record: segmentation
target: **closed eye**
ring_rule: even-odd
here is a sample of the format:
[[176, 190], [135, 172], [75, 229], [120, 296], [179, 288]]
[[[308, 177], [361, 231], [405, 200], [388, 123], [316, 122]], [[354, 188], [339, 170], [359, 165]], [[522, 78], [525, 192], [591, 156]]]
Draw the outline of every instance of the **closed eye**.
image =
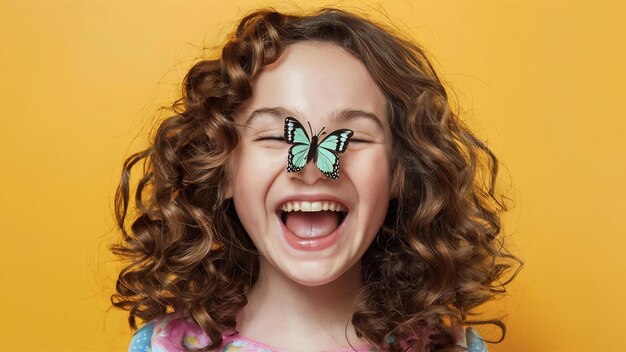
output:
[[362, 139], [356, 138], [351, 138], [349, 142], [350, 143], [370, 143], [370, 141]]
[[255, 141], [285, 141], [285, 140], [284, 136], [280, 135], [277, 135], [273, 136], [265, 136], [255, 139]]

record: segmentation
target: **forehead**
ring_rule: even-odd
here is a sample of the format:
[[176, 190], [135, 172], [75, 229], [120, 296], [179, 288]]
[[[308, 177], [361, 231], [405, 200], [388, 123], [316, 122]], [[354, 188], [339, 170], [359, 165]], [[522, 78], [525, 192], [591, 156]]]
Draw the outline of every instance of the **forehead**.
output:
[[379, 118], [382, 125], [386, 125], [386, 100], [384, 95], [371, 77], [361, 61], [345, 50], [333, 44], [309, 41], [289, 45], [278, 60], [264, 69], [252, 83], [253, 95], [244, 105], [242, 118], [252, 111], [265, 108], [283, 107], [288, 111], [297, 111], [300, 116], [314, 123], [325, 123], [327, 119], [337, 115], [337, 111], [355, 110], [367, 112]]

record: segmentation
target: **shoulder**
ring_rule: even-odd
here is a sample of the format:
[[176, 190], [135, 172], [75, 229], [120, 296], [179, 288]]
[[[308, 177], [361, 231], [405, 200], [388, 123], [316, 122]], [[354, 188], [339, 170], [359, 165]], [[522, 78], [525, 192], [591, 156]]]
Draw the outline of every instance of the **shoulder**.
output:
[[468, 348], [467, 352], [488, 352], [486, 345], [484, 341], [481, 337], [476, 330], [469, 326], [465, 331], [465, 335], [463, 337], [461, 343], [463, 346]]
[[183, 344], [187, 347], [194, 348], [204, 347], [211, 341], [202, 331], [200, 327], [190, 318], [176, 313], [171, 314], [167, 314], [148, 323], [138, 330], [132, 338], [129, 348], [129, 352], [175, 352], [184, 351]]
[[130, 343], [128, 351], [131, 352], [151, 352], [151, 338], [153, 333], [154, 327], [155, 322], [150, 322], [138, 330], [134, 335]]

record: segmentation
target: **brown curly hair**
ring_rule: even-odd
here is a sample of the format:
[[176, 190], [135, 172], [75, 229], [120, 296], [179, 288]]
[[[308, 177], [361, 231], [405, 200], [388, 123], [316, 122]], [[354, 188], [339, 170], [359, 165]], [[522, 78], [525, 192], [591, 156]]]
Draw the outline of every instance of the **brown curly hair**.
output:
[[[502, 247], [500, 215], [505, 206], [495, 187], [498, 162], [488, 147], [466, 128], [453, 111], [446, 91], [423, 50], [412, 42], [369, 20], [338, 9], [326, 8], [309, 15], [287, 15], [271, 10], [257, 11], [243, 18], [224, 46], [219, 58], [197, 62], [185, 76], [182, 98], [173, 104], [174, 115], [161, 122], [150, 147], [126, 159], [116, 197], [116, 218], [124, 238], [111, 249], [127, 263], [117, 281], [117, 293], [112, 296], [113, 305], [130, 311], [129, 324], [136, 329], [138, 318], [145, 322], [173, 310], [190, 315], [212, 341], [204, 350], [214, 349], [222, 344], [221, 332], [235, 329], [237, 312], [247, 303], [246, 294], [257, 278], [259, 270], [258, 253], [239, 221], [231, 201], [226, 198], [226, 166], [239, 140], [231, 114], [252, 94], [251, 82], [267, 65], [275, 62], [289, 44], [310, 40], [334, 43], [361, 60], [386, 97], [393, 144], [394, 186], [398, 191], [391, 203], [382, 229], [362, 258], [363, 286], [357, 296], [359, 302], [352, 319], [357, 334], [381, 350], [442, 351], [461, 351], [456, 344], [464, 324], [495, 324], [505, 331], [501, 320], [473, 321], [469, 319], [472, 309], [505, 292], [503, 276], [513, 261], [521, 262]], [[136, 188], [131, 192], [131, 169], [142, 160], [144, 166]], [[127, 214], [132, 192], [136, 209], [132, 217]]]

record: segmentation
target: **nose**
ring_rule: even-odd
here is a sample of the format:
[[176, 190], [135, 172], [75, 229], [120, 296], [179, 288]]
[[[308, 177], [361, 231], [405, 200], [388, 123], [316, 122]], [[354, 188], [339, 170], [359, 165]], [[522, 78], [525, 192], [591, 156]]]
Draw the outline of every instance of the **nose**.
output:
[[312, 185], [318, 182], [327, 178], [319, 169], [316, 165], [314, 161], [310, 161], [303, 169], [297, 172], [288, 172], [288, 177], [295, 180], [299, 180], [305, 184]]

